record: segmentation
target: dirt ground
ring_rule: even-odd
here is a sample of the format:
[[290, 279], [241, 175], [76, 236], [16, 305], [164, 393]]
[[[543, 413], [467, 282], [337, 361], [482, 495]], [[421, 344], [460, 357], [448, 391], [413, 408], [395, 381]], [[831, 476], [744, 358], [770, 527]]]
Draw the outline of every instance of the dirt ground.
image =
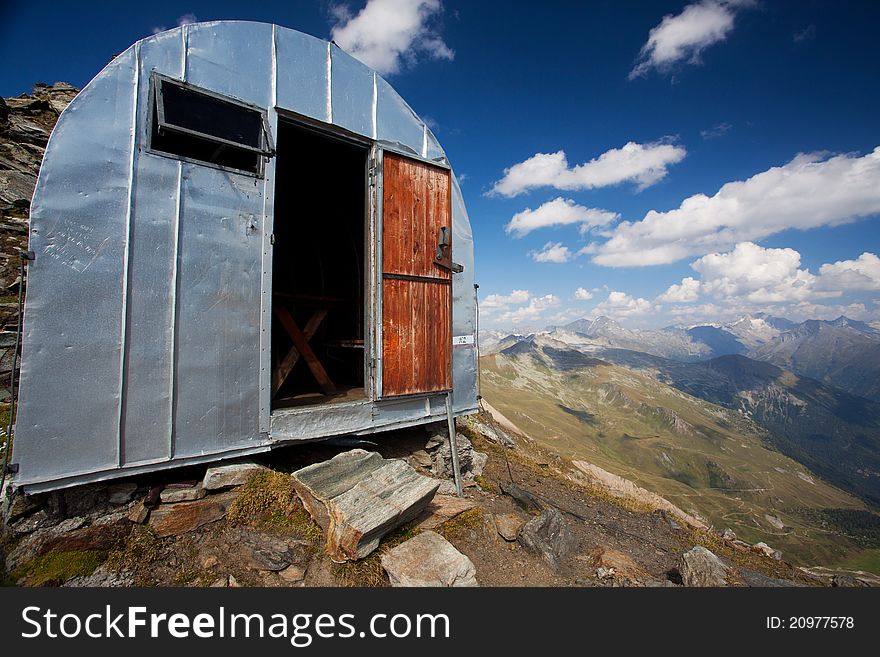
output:
[[[466, 483], [465, 498], [475, 506], [434, 528], [475, 564], [478, 582], [483, 586], [674, 586], [681, 583], [677, 568], [681, 554], [699, 543], [736, 567], [733, 584], [778, 585], [782, 579], [790, 584], [820, 585], [824, 582], [786, 563], [734, 547], [717, 534], [688, 527], [635, 501], [620, 500], [568, 478], [571, 465], [518, 437], [516, 447], [508, 449], [460, 423], [460, 433], [470, 439], [475, 449], [489, 455], [481, 475]], [[33, 527], [46, 511], [33, 512], [5, 530], [4, 548], [7, 559], [6, 584], [24, 585], [201, 586], [386, 586], [390, 583], [380, 564], [381, 554], [417, 534], [423, 517], [388, 534], [374, 553], [356, 562], [335, 564], [324, 554], [322, 531], [312, 522], [293, 491], [288, 473], [351, 448], [352, 444], [333, 446], [317, 443], [276, 450], [261, 459], [276, 472], [225, 495], [234, 500], [224, 517], [179, 535], [160, 538], [146, 525], [131, 522], [128, 515], [155, 480], [141, 479], [135, 497], [126, 506], [54, 509], [54, 517], [71, 516], [87, 525], [53, 539], [60, 548], [47, 552], [21, 527], [30, 517]], [[524, 508], [501, 488], [509, 489], [510, 482], [537, 498], [544, 506], [559, 509], [576, 544], [555, 569], [516, 540], [507, 541], [499, 534], [495, 518], [506, 514], [527, 522], [540, 511]], [[424, 449], [429, 435], [423, 427], [384, 434], [371, 448], [387, 458], [402, 458], [424, 470], [415, 455]], [[597, 554], [604, 552], [626, 561], [616, 574], [597, 577]], [[168, 481], [196, 480], [203, 472], [196, 468], [162, 475]], [[27, 560], [20, 545], [35, 543], [33, 558]], [[479, 421], [491, 425], [491, 417], [483, 413]], [[89, 497], [68, 492], [71, 501]], [[278, 558], [290, 566], [277, 568]], [[10, 568], [9, 557], [18, 556]]]

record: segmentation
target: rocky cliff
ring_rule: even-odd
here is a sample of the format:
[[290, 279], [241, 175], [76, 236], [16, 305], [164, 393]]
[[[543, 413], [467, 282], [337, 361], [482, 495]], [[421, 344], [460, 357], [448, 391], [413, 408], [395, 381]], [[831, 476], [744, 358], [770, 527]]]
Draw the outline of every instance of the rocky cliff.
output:
[[17, 319], [17, 298], [20, 284], [19, 253], [27, 247], [29, 209], [43, 155], [51, 132], [60, 114], [79, 91], [75, 88], [61, 81], [51, 85], [39, 83], [33, 87], [32, 93], [10, 98], [0, 98], [0, 383], [0, 402], [9, 398], [8, 388]]

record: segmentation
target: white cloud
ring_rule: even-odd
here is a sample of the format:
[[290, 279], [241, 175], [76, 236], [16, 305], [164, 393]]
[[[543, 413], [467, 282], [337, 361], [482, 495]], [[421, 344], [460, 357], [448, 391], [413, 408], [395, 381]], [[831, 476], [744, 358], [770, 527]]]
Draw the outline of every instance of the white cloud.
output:
[[847, 291], [875, 291], [880, 290], [880, 259], [876, 254], [865, 252], [857, 260], [850, 260], [838, 261], [832, 264], [823, 264], [819, 271], [820, 275], [819, 284], [823, 289]]
[[538, 153], [524, 161], [505, 169], [503, 178], [494, 185], [492, 192], [508, 197], [512, 197], [534, 188], [549, 186], [561, 190], [580, 190], [611, 186], [626, 182], [635, 182], [642, 189], [654, 184], [665, 177], [669, 165], [679, 162], [685, 157], [687, 151], [683, 147], [658, 141], [645, 144], [630, 142], [619, 148], [609, 150], [588, 162], [570, 168], [565, 153], [561, 150], [555, 153]]
[[[176, 21], [176, 25], [179, 27], [199, 22], [198, 18], [195, 14], [190, 12], [179, 16]], [[152, 28], [152, 33], [157, 34], [166, 31], [168, 28], [163, 25]]]
[[607, 266], [641, 266], [671, 263], [691, 255], [699, 255], [727, 249], [739, 242], [757, 240], [790, 228], [805, 230], [821, 226], [842, 224], [880, 212], [880, 147], [865, 155], [843, 154], [830, 157], [814, 154], [801, 154], [786, 164], [757, 174], [746, 180], [727, 183], [712, 197], [700, 194], [686, 198], [678, 208], [665, 212], [649, 211], [641, 221], [621, 222], [614, 228], [608, 241], [590, 245], [594, 263]]
[[509, 295], [491, 294], [484, 298], [480, 303], [481, 311], [491, 311], [499, 309], [505, 309], [512, 305], [526, 303], [530, 298], [530, 293], [525, 290], [513, 290]]
[[603, 315], [614, 318], [627, 317], [647, 314], [655, 309], [653, 304], [645, 298], [637, 298], [623, 292], [617, 291], [611, 291], [606, 300], [596, 305], [592, 314], [596, 316]]
[[589, 291], [582, 287], [578, 287], [575, 292], [575, 298], [578, 300], [585, 301], [589, 300], [593, 298], [593, 294]]
[[547, 242], [541, 250], [533, 251], [529, 254], [535, 262], [566, 263], [574, 256], [568, 248], [560, 243]]
[[333, 6], [332, 12], [337, 21], [331, 31], [331, 37], [342, 49], [382, 74], [398, 73], [405, 64], [412, 63], [421, 55], [436, 59], [453, 60], [454, 53], [432, 27], [432, 21], [442, 10], [441, 0], [369, 0], [362, 10], [353, 16], [345, 6]]
[[195, 14], [190, 12], [178, 17], [177, 22], [177, 26], [181, 26], [195, 23], [200, 22], [198, 18]]
[[561, 304], [559, 298], [552, 294], [548, 294], [540, 297], [534, 297], [530, 299], [528, 305], [509, 311], [501, 315], [498, 319], [498, 323], [511, 323], [515, 325], [527, 322], [536, 322], [541, 318], [545, 311], [558, 307]]
[[680, 14], [664, 16], [660, 23], [650, 30], [647, 42], [643, 46], [636, 64], [629, 74], [629, 80], [646, 75], [652, 68], [664, 72], [669, 70], [676, 64], [686, 60], [692, 64], [699, 63], [702, 51], [709, 46], [725, 40], [734, 26], [736, 9], [752, 3], [748, 0], [702, 0], [685, 7]]
[[800, 252], [790, 248], [765, 248], [751, 242], [739, 243], [731, 252], [709, 254], [692, 263], [691, 267], [701, 275], [701, 286], [705, 292], [719, 298], [745, 300], [754, 303], [776, 303], [802, 301], [822, 295], [815, 290], [816, 277], [807, 270], [800, 268]]
[[682, 280], [680, 284], [673, 284], [662, 294], [657, 297], [657, 301], [671, 303], [688, 303], [698, 300], [701, 283], [692, 277], [687, 277]]
[[605, 225], [619, 218], [617, 214], [603, 210], [585, 207], [577, 204], [572, 200], [559, 197], [545, 203], [533, 210], [529, 208], [514, 215], [505, 228], [506, 233], [512, 233], [517, 237], [522, 237], [534, 230], [545, 227], [562, 225], [579, 224], [582, 234], [594, 227]]

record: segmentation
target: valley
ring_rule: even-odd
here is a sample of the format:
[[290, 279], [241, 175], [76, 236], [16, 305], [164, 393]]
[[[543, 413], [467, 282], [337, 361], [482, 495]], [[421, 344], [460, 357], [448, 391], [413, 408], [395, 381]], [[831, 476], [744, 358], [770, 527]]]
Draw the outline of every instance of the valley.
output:
[[[783, 552], [785, 558], [802, 565], [860, 564], [877, 572], [875, 514], [869, 501], [873, 495], [852, 486], [863, 482], [841, 477], [841, 455], [853, 454], [852, 446], [865, 450], [857, 459], [876, 458], [876, 426], [870, 425], [876, 405], [780, 370], [772, 365], [737, 356], [705, 362], [679, 362], [635, 351], [561, 341], [551, 332], [502, 339], [482, 357], [482, 395], [539, 444], [566, 457], [586, 460], [660, 495], [720, 530], [728, 527], [749, 542], [764, 541]], [[821, 442], [826, 449], [797, 440], [798, 432], [807, 426], [830, 427], [835, 440]], [[795, 411], [807, 411], [798, 424]], [[836, 478], [849, 488], [828, 483]], [[849, 423], [838, 416], [850, 411]], [[834, 441], [847, 448], [833, 449]]]

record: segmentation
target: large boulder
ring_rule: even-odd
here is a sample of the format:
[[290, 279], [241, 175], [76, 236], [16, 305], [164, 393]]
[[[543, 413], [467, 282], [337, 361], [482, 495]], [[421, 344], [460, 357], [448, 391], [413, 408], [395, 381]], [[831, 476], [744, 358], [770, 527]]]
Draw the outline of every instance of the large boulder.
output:
[[375, 549], [383, 536], [397, 527], [418, 517], [428, 506], [438, 489], [440, 482], [417, 473], [406, 461], [399, 459], [385, 459], [378, 453], [355, 449], [337, 455], [331, 459], [305, 467], [293, 473], [293, 484], [306, 509], [324, 531], [326, 539], [326, 553], [337, 562], [363, 558]]
[[718, 557], [703, 546], [696, 546], [680, 556], [678, 568], [683, 584], [690, 587], [719, 587], [728, 585], [731, 572], [730, 568]]
[[425, 531], [394, 548], [381, 557], [381, 565], [388, 575], [392, 586], [399, 587], [463, 587], [478, 586], [475, 567], [468, 557], [461, 553], [443, 537], [432, 531]]
[[559, 567], [562, 559], [577, 548], [577, 541], [568, 527], [564, 518], [558, 510], [552, 507], [546, 509], [538, 516], [527, 522], [523, 527], [519, 535], [518, 540], [522, 546], [531, 552], [540, 555], [547, 564], [556, 571]]

